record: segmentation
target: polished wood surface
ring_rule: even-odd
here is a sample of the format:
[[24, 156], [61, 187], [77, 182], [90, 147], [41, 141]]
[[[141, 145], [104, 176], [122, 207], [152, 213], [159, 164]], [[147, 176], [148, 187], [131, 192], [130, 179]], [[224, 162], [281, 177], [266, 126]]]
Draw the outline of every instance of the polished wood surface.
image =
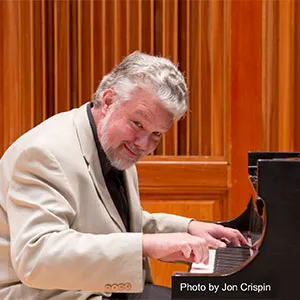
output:
[[[184, 118], [175, 123], [163, 139], [157, 150], [139, 163], [138, 167], [142, 205], [150, 211], [164, 211], [207, 220], [227, 219], [239, 215], [248, 203], [247, 158], [248, 151], [300, 151], [300, 87], [298, 83], [300, 75], [300, 2], [291, 0], [279, 1], [221, 1], [205, 0], [201, 1], [179, 0], [172, 1], [154, 0], [119, 0], [30, 1], [0, 1], [0, 79], [0, 156], [15, 139], [34, 126], [56, 113], [76, 107], [90, 100], [103, 75], [110, 71], [124, 56], [135, 50], [166, 56], [179, 65], [180, 70], [184, 72], [189, 90], [189, 108]], [[171, 273], [180, 265], [153, 262], [155, 282], [169, 285]]]
[[229, 103], [230, 107], [230, 140], [228, 144], [231, 148], [229, 161], [231, 162], [230, 197], [230, 217], [239, 215], [244, 209], [248, 200], [249, 190], [247, 179], [248, 174], [247, 165], [247, 152], [261, 149], [261, 54], [261, 15], [262, 3], [259, 1], [233, 1], [231, 5], [231, 33], [230, 70], [230, 99]]

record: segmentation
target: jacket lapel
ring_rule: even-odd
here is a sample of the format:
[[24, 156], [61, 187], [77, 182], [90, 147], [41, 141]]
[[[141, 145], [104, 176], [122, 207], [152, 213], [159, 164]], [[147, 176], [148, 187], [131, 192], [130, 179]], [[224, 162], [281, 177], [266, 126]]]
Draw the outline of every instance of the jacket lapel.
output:
[[96, 146], [90, 125], [88, 118], [87, 111], [87, 104], [85, 104], [79, 108], [75, 117], [74, 120], [76, 131], [79, 142], [83, 156], [87, 165], [87, 168], [96, 189], [99, 197], [111, 217], [118, 226], [121, 231], [125, 232], [126, 230], [121, 218], [111, 198], [104, 179]]

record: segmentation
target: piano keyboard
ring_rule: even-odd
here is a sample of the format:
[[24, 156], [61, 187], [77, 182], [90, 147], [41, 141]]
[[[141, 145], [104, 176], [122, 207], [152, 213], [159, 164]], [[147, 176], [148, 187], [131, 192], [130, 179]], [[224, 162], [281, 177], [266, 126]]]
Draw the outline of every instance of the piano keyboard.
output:
[[210, 274], [214, 272], [214, 267], [216, 251], [215, 249], [210, 249], [209, 252], [209, 262], [206, 266], [204, 263], [193, 263], [190, 270], [190, 273], [200, 273], [202, 274], [207, 273], [205, 274]]
[[228, 248], [209, 249], [209, 261], [208, 265], [201, 263], [193, 263], [189, 272], [192, 273], [206, 274], [210, 274], [219, 272], [223, 273], [228, 271], [240, 265], [250, 257], [250, 249], [243, 247], [226, 247]]

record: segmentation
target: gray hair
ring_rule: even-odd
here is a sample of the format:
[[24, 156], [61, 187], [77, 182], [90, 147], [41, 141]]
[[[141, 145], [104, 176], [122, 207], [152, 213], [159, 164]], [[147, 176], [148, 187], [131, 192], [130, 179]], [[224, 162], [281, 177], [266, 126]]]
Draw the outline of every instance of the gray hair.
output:
[[136, 51], [124, 58], [122, 62], [118, 65], [108, 74], [103, 77], [93, 97], [93, 102], [95, 106], [99, 106], [101, 102], [103, 92], [107, 89], [113, 89], [118, 98], [124, 100], [130, 100], [131, 92], [138, 87], [153, 92], [162, 102], [165, 106], [173, 115], [176, 120], [180, 119], [186, 111], [187, 107], [187, 87], [183, 75], [173, 63], [168, 59], [161, 57], [153, 56]]

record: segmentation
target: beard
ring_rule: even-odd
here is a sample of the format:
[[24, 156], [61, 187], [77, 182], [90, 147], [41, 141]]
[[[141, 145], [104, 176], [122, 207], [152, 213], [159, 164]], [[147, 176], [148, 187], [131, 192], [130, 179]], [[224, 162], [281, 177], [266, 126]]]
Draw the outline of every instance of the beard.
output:
[[[124, 152], [125, 142], [122, 142], [118, 147], [114, 148], [110, 145], [109, 140], [109, 136], [107, 133], [107, 129], [109, 121], [110, 118], [114, 110], [110, 110], [102, 121], [100, 133], [101, 133], [100, 137], [100, 141], [102, 148], [106, 155], [111, 165], [115, 168], [119, 170], [124, 170], [130, 167], [136, 163], [143, 155], [144, 157], [144, 153], [139, 153], [139, 155], [138, 156], [133, 158], [128, 156], [125, 158]], [[138, 152], [136, 148], [133, 147], [135, 146], [130, 146], [131, 150]]]

